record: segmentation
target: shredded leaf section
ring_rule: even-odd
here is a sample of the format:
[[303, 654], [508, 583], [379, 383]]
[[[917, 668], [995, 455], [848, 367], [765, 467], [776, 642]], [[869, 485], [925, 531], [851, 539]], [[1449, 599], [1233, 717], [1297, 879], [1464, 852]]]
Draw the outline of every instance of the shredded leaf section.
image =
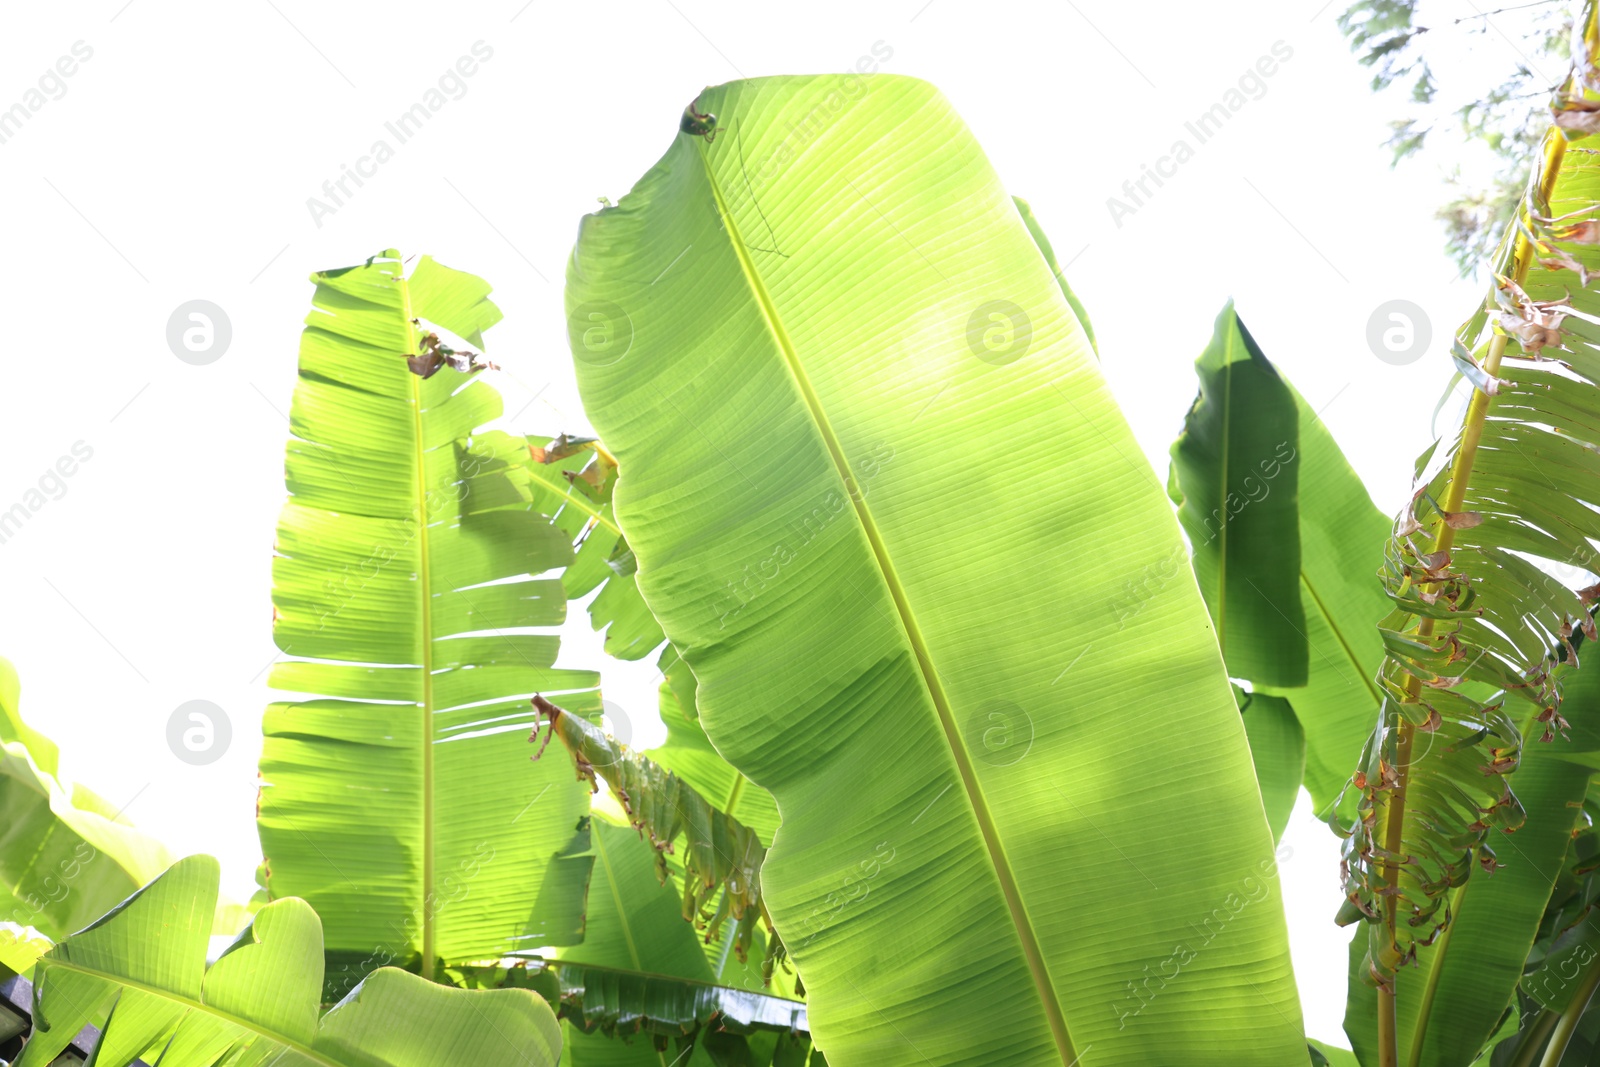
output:
[[1501, 244], [1489, 297], [1456, 334], [1452, 356], [1472, 395], [1454, 436], [1423, 453], [1410, 503], [1396, 521], [1379, 576], [1395, 609], [1379, 625], [1386, 656], [1376, 678], [1385, 699], [1351, 786], [1360, 792], [1359, 819], [1344, 827], [1345, 921], [1369, 920], [1368, 977], [1391, 991], [1393, 974], [1449, 925], [1449, 891], [1465, 882], [1476, 865], [1491, 873], [1497, 865], [1489, 830], [1516, 831], [1525, 816], [1507, 778], [1517, 769], [1525, 732], [1549, 743], [1567, 728], [1560, 711], [1562, 677], [1577, 661], [1574, 633], [1596, 637], [1591, 615], [1600, 555], [1600, 293], [1590, 284], [1600, 279], [1600, 153], [1586, 143], [1600, 130], [1600, 70], [1596, 66], [1596, 5], [1591, 1], [1579, 23], [1573, 73], [1554, 95], [1554, 118], [1517, 217]]
[[[676, 841], [683, 838], [682, 862], [684, 870], [683, 915], [703, 931], [707, 942], [716, 940], [727, 918], [735, 921], [734, 950], [745, 961], [757, 920], [765, 921], [769, 941], [763, 976], [770, 982], [773, 969], [787, 957], [761, 898], [760, 871], [767, 851], [754, 831], [715, 807], [675, 774], [635, 753], [593, 725], [538, 696], [531, 701], [550, 729], [534, 759], [540, 759], [551, 737], [558, 737], [571, 755], [579, 777], [598, 792], [597, 777], [606, 780], [635, 828], [648, 837], [655, 850], [657, 876], [664, 885], [670, 876], [667, 855], [677, 855]], [[530, 741], [540, 738], [537, 726]]]

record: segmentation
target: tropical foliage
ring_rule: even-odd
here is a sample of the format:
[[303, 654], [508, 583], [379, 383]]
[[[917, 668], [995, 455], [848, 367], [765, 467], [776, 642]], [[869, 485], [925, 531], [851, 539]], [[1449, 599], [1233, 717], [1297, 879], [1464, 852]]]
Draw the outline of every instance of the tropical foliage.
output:
[[[1583, 669], [1600, 583], [1600, 163], [1587, 141], [1600, 129], [1600, 28], [1591, 2], [1531, 178], [1493, 263], [1490, 297], [1454, 337], [1454, 367], [1473, 395], [1458, 423], [1416, 463], [1414, 495], [1392, 524], [1376, 508], [1326, 428], [1229, 303], [1196, 362], [1198, 385], [1163, 486], [1145, 464], [1100, 373], [1089, 322], [1028, 203], [1005, 192], [970, 131], [935, 88], [910, 78], [769, 78], [706, 89], [688, 108], [666, 153], [624, 200], [583, 219], [565, 295], [578, 382], [599, 437], [505, 429], [483, 336], [501, 317], [482, 278], [394, 251], [312, 276], [273, 567], [274, 687], [294, 695], [266, 709], [258, 817], [262, 890], [247, 908], [218, 903], [216, 861], [173, 857], [88, 789], [61, 783], [57, 747], [21, 718], [17, 674], [0, 660], [1, 1056], [27, 1067], [78, 1057], [109, 1065], [768, 1065], [1349, 1064], [1420, 1067], [1586, 1063], [1600, 1046], [1600, 880], [1600, 669]], [[1290, 966], [1274, 845], [1302, 788], [1345, 842], [1343, 894], [1329, 886], [1329, 918], [1353, 924], [1345, 1050], [1305, 1040]], [[557, 629], [580, 600], [610, 657], [656, 660], [665, 744], [642, 753], [605, 730], [599, 671], [559, 665]], [[211, 934], [233, 939], [208, 965]]]

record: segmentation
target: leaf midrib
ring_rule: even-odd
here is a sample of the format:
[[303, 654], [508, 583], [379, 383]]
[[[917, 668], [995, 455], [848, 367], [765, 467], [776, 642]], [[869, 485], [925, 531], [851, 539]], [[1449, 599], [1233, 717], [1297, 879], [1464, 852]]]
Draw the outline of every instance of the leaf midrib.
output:
[[697, 151], [717, 209], [737, 261], [812, 420], [824, 442], [871, 549], [919, 667], [989, 855], [1060, 1059], [1069, 1067], [1078, 1060], [1059, 999], [1000, 836], [954, 718], [952, 710], [904, 588], [875, 521], [856, 482], [833, 427], [753, 262], [707, 157], [708, 147]]
[[[422, 934], [420, 976], [433, 981], [436, 934], [434, 909], [428, 905], [433, 900], [434, 864], [434, 843], [433, 669], [430, 555], [431, 551], [426, 503], [427, 492], [420, 375], [408, 374], [413, 421], [413, 461], [415, 477], [421, 631], [422, 704], [420, 710], [423, 778], [422, 843], [423, 872], [421, 890]], [[398, 276], [407, 358], [415, 354], [418, 348], [408, 278]]]

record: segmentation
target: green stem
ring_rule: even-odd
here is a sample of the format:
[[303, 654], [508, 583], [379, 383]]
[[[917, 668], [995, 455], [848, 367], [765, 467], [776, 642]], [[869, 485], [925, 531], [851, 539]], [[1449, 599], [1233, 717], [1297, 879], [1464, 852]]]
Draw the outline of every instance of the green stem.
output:
[[1549, 1043], [1540, 1067], [1558, 1067], [1569, 1043], [1600, 982], [1600, 959], [1586, 973], [1583, 981], [1566, 1010], [1562, 1012], [1551, 1035]]
[[1556, 1013], [1546, 1009], [1541, 1012], [1524, 1036], [1522, 1044], [1518, 1048], [1515, 1058], [1508, 1067], [1533, 1067], [1534, 1062], [1559, 1017]]

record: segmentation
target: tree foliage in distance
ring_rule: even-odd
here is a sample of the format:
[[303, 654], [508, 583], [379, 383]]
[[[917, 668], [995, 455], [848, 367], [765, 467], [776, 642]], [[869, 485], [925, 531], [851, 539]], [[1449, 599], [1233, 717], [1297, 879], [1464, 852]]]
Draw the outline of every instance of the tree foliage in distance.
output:
[[[1421, 154], [1435, 136], [1455, 126], [1463, 143], [1482, 147], [1495, 163], [1485, 179], [1468, 178], [1457, 168], [1451, 179], [1452, 195], [1436, 214], [1445, 227], [1447, 249], [1465, 274], [1480, 265], [1492, 252], [1522, 193], [1528, 155], [1540, 144], [1545, 123], [1527, 102], [1552, 91], [1570, 56], [1571, 17], [1569, 0], [1532, 0], [1430, 21], [1422, 16], [1423, 0], [1356, 0], [1336, 20], [1362, 65], [1373, 71], [1372, 87], [1399, 101], [1386, 141], [1395, 162]], [[1487, 41], [1486, 61], [1473, 64], [1465, 77], [1438, 73], [1438, 49], [1461, 49], [1463, 42]]]

